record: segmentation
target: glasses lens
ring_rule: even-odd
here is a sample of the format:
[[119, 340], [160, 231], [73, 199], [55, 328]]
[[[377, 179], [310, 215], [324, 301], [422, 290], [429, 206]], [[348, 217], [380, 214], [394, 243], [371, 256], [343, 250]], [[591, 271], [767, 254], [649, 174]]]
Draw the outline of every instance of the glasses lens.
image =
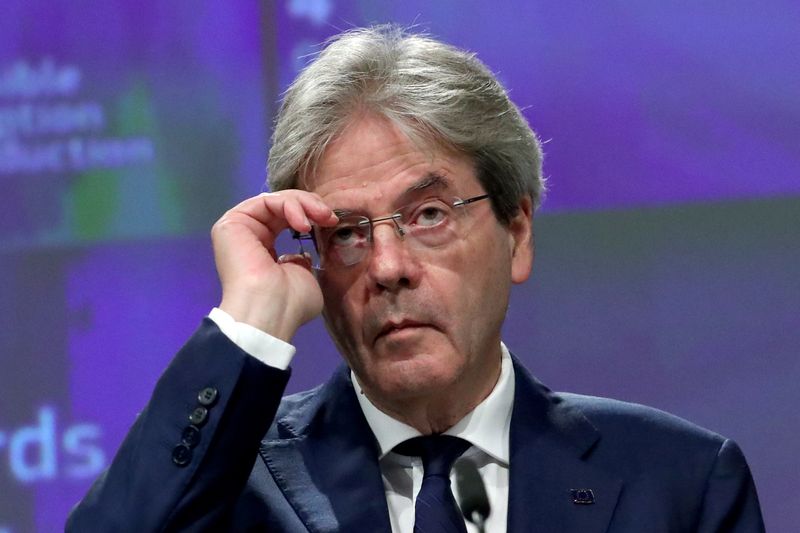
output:
[[404, 234], [412, 246], [424, 248], [439, 248], [458, 238], [461, 226], [461, 208], [454, 208], [452, 204], [440, 199], [429, 199], [424, 201], [406, 206], [398, 211], [402, 214], [401, 223]]
[[339, 224], [331, 228], [317, 228], [315, 234], [323, 268], [331, 268], [354, 265], [362, 260], [366, 255], [370, 246], [370, 220], [364, 217], [348, 217], [340, 219]]

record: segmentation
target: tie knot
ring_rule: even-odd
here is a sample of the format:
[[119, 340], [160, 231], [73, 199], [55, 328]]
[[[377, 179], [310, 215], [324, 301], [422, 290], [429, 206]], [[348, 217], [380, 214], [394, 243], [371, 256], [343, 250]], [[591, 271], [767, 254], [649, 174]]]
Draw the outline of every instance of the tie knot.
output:
[[455, 436], [445, 435], [428, 435], [414, 438], [407, 440], [395, 447], [394, 451], [403, 455], [420, 457], [423, 463], [424, 477], [437, 476], [449, 478], [450, 471], [454, 463], [471, 445], [468, 441]]

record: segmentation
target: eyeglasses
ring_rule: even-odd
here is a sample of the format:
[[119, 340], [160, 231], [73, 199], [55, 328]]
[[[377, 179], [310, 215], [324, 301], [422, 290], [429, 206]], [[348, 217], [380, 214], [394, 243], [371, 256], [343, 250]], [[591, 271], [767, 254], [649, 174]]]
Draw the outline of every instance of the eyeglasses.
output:
[[[299, 253], [310, 257], [313, 268], [320, 270], [329, 270], [356, 265], [366, 258], [372, 247], [374, 225], [382, 223], [392, 223], [399, 238], [415, 249], [436, 249], [464, 236], [468, 230], [465, 207], [470, 204], [489, 198], [488, 193], [466, 199], [454, 198], [447, 200], [439, 198], [431, 198], [401, 207], [392, 214], [371, 219], [364, 216], [354, 215], [340, 217], [339, 223], [333, 227], [313, 227], [311, 233], [293, 232], [293, 237], [298, 240], [300, 248]], [[303, 245], [303, 241], [313, 241], [313, 247]]]

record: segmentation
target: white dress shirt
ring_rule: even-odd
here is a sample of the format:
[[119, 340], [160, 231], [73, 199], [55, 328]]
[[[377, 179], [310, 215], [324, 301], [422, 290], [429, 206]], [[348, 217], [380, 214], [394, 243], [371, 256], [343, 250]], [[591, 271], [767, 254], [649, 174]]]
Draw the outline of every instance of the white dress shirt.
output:
[[[501, 374], [492, 392], [477, 407], [444, 433], [465, 439], [473, 445], [458, 460], [471, 459], [476, 465], [485, 485], [491, 508], [491, 513], [485, 525], [485, 531], [493, 533], [505, 533], [506, 529], [508, 494], [509, 439], [510, 423], [514, 394], [514, 371], [508, 350], [501, 343], [502, 353]], [[379, 459], [393, 533], [412, 533], [414, 521], [414, 502], [421, 487], [423, 472], [422, 462], [420, 458], [401, 455], [392, 451], [395, 446], [408, 439], [422, 435], [418, 430], [399, 421], [379, 410], [363, 393], [356, 376], [352, 373], [352, 380], [363, 412], [378, 442], [380, 450]], [[452, 488], [457, 502], [459, 494], [451, 473]], [[467, 523], [467, 531], [474, 532], [478, 531], [471, 523]]]
[[[470, 460], [475, 463], [485, 485], [491, 508], [491, 513], [485, 525], [486, 533], [506, 533], [509, 468], [509, 434], [514, 395], [514, 370], [507, 347], [501, 343], [502, 355], [501, 374], [492, 392], [475, 408], [445, 433], [465, 439], [472, 444], [459, 460]], [[383, 480], [392, 529], [396, 533], [412, 533], [414, 521], [414, 502], [421, 486], [423, 474], [422, 461], [418, 458], [401, 455], [391, 451], [395, 446], [408, 439], [421, 435], [416, 429], [397, 420], [379, 410], [364, 394], [355, 374], [351, 374], [358, 400], [367, 421], [378, 442], [380, 452], [379, 463]], [[214, 307], [209, 316], [230, 339], [246, 352], [268, 365], [283, 369], [287, 368], [296, 351], [294, 347], [256, 328], [236, 321], [222, 310]], [[467, 532], [478, 532], [476, 527], [467, 521]], [[458, 491], [453, 481], [453, 492], [458, 502]]]

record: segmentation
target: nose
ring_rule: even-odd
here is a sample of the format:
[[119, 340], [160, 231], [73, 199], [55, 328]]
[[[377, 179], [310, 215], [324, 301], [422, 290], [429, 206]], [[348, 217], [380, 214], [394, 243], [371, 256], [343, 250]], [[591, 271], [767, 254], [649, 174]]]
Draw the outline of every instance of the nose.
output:
[[367, 274], [371, 288], [377, 292], [396, 292], [403, 288], [413, 288], [418, 285], [421, 273], [421, 264], [406, 242], [402, 239], [397, 227], [391, 223], [373, 226], [371, 252], [367, 259], [368, 263]]

